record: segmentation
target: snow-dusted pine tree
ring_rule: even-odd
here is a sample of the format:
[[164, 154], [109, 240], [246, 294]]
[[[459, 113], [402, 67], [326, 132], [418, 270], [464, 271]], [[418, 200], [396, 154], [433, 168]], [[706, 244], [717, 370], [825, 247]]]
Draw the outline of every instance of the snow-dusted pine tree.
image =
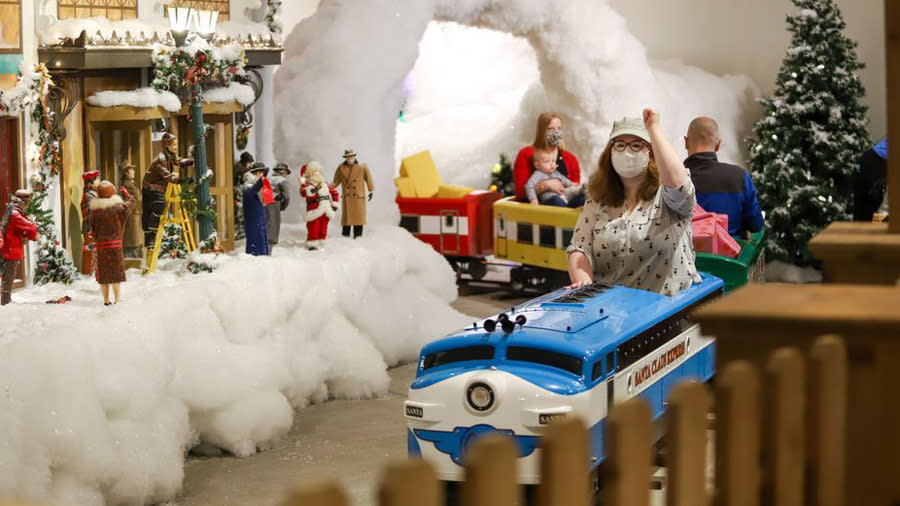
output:
[[787, 17], [788, 28], [793, 34], [791, 44], [777, 76], [775, 94], [770, 98], [761, 100], [765, 115], [755, 124], [753, 137], [749, 139], [750, 157], [749, 164], [758, 188], [762, 207], [766, 214], [769, 258], [807, 266], [815, 261], [806, 246], [809, 240], [831, 222], [850, 219], [852, 208], [851, 178], [857, 158], [869, 147], [870, 140], [866, 128], [866, 107], [860, 102], [865, 93], [857, 73], [864, 65], [856, 58], [856, 43], [842, 34], [845, 24], [834, 0], [792, 0], [799, 10]]

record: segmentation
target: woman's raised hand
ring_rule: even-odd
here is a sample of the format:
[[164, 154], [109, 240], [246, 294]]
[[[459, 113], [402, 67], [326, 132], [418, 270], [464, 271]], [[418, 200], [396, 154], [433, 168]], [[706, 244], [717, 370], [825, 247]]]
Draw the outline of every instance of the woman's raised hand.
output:
[[645, 108], [643, 111], [643, 119], [645, 126], [648, 130], [653, 126], [657, 126], [659, 123], [659, 112], [654, 109], [650, 108]]

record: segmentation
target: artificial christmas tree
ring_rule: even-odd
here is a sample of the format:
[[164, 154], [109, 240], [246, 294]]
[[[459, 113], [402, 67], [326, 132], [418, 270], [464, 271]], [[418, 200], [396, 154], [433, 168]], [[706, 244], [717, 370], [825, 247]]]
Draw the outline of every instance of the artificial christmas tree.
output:
[[52, 282], [56, 282], [68, 284], [79, 278], [78, 271], [64, 249], [61, 246], [57, 238], [53, 218], [53, 211], [45, 207], [47, 192], [42, 189], [36, 189], [26, 209], [26, 215], [35, 221], [38, 227], [37, 256], [33, 282], [37, 284], [44, 284]]
[[754, 125], [754, 134], [750, 141], [750, 166], [760, 194], [760, 202], [766, 214], [769, 257], [799, 265], [812, 265], [813, 259], [807, 247], [808, 241], [831, 222], [850, 219], [852, 208], [852, 178], [857, 157], [871, 144], [866, 128], [866, 107], [860, 102], [865, 93], [857, 73], [864, 65], [857, 59], [855, 43], [842, 34], [845, 24], [833, 0], [792, 0], [799, 10], [786, 18], [793, 36], [790, 47], [777, 77], [775, 94], [770, 98], [762, 100], [765, 115]]

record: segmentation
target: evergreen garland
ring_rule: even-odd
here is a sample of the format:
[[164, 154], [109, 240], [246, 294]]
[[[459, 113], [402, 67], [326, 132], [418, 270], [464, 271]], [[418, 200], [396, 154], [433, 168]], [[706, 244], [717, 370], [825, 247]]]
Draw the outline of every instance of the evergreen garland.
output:
[[870, 144], [866, 126], [866, 107], [860, 102], [865, 93], [857, 73], [863, 66], [855, 53], [856, 43], [842, 34], [845, 24], [833, 0], [791, 0], [800, 9], [787, 17], [788, 26], [793, 35], [790, 47], [779, 71], [774, 96], [761, 100], [765, 115], [755, 124], [753, 137], [749, 139], [750, 157], [749, 164], [757, 185], [769, 232], [767, 245], [769, 257], [800, 265], [808, 265], [816, 263], [807, 247], [807, 242], [831, 222], [850, 219], [852, 210], [852, 177], [857, 159]]
[[30, 69], [23, 69], [17, 84], [13, 89], [0, 93], [0, 112], [7, 115], [16, 115], [30, 107], [31, 126], [28, 156], [34, 167], [31, 183], [33, 194], [31, 201], [25, 211], [37, 224], [39, 232], [36, 265], [33, 280], [35, 284], [44, 284], [50, 282], [70, 283], [79, 277], [78, 271], [57, 238], [52, 209], [45, 205], [54, 177], [58, 174], [61, 167], [61, 158], [58, 142], [50, 136], [47, 112], [48, 108], [46, 97], [53, 84], [49, 73], [43, 64], [39, 64]]

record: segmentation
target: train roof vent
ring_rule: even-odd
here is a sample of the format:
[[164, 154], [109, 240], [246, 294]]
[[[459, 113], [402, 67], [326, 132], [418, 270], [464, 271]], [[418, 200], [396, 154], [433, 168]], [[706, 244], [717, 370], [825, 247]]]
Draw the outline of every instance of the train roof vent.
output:
[[603, 283], [593, 283], [593, 284], [572, 290], [561, 296], [548, 302], [552, 303], [567, 304], [580, 304], [595, 296], [600, 294], [612, 288], [611, 286]]

